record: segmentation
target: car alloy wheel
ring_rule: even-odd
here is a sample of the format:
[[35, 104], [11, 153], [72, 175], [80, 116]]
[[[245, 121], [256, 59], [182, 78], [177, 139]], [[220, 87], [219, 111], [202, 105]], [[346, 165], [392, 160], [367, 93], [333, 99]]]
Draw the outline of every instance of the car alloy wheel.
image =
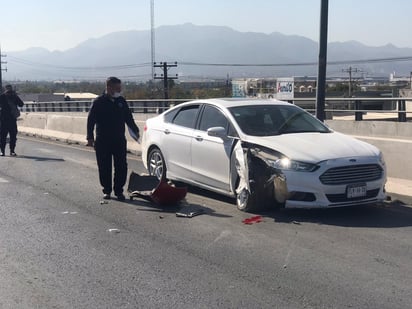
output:
[[165, 165], [163, 156], [161, 152], [158, 148], [155, 148], [150, 151], [149, 155], [148, 166], [148, 170], [150, 175], [155, 176], [160, 180], [160, 179], [164, 179], [166, 175], [166, 167]]

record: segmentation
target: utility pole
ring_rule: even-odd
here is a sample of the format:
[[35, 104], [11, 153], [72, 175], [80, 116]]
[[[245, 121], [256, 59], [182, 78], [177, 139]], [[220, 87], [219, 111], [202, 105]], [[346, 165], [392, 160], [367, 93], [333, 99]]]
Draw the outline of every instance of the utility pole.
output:
[[[169, 64], [166, 62], [160, 62], [158, 65], [155, 61], [153, 64], [154, 69], [155, 68], [157, 67], [162, 68], [163, 72], [164, 73], [159, 76], [158, 77], [155, 73], [154, 75], [154, 79], [163, 79], [164, 89], [164, 99], [167, 100], [169, 99], [169, 95], [168, 82], [169, 79], [177, 79], [179, 75], [175, 74], [177, 75], [170, 77], [168, 75], [168, 71], [170, 67], [177, 67], [177, 62], [174, 62], [174, 64]], [[159, 108], [159, 112], [163, 112], [163, 108]]]
[[352, 73], [353, 73], [361, 72], [361, 70], [357, 68], [348, 67], [350, 68], [342, 70], [344, 72], [349, 73], [349, 87], [348, 96], [351, 97], [352, 97]]
[[325, 100], [326, 78], [327, 56], [327, 44], [328, 22], [328, 0], [321, 0], [320, 28], [319, 58], [318, 69], [317, 89], [316, 108], [316, 116], [319, 120], [323, 122], [325, 118]]
[[2, 71], [6, 71], [7, 73], [7, 68], [2, 69], [2, 64], [7, 64], [7, 62], [5, 62], [1, 61], [1, 57], [6, 57], [6, 55], [1, 54], [1, 45], [0, 47], [0, 91], [1, 93], [3, 89], [2, 82]]
[[166, 62], [160, 62], [160, 64], [158, 64], [155, 62], [154, 61], [153, 67], [158, 67], [163, 69], [163, 74], [162, 74], [159, 76], [158, 77], [155, 73], [154, 75], [154, 79], [163, 79], [164, 85], [164, 99], [169, 99], [168, 88], [168, 80], [171, 79], [177, 79], [178, 77], [177, 73], [175, 76], [171, 77], [168, 76], [168, 69], [171, 67], [177, 67], [177, 62], [176, 62], [173, 64], [169, 64]]

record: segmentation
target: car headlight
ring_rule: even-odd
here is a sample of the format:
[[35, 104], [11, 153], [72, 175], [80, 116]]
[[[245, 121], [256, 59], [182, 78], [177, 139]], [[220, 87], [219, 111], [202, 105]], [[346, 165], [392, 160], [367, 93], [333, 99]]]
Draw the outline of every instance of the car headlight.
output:
[[312, 172], [316, 170], [319, 166], [315, 164], [308, 163], [292, 160], [288, 158], [282, 158], [275, 161], [271, 161], [272, 168], [273, 167], [282, 170], [288, 170], [302, 172]]

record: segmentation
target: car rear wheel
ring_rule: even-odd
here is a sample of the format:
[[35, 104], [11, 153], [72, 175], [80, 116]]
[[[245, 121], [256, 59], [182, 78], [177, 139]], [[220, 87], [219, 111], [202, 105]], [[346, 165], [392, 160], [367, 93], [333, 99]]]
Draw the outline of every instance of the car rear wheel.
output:
[[164, 159], [162, 154], [159, 148], [158, 149], [157, 147], [152, 149], [149, 153], [148, 160], [148, 171], [151, 176], [156, 176], [159, 180], [167, 178], [166, 177], [166, 167]]

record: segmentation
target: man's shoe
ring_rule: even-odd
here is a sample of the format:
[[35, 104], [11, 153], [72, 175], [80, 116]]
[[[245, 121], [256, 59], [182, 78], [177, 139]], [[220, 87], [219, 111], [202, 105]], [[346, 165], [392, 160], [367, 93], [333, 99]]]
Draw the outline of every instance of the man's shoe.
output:
[[3, 152], [1, 152], [0, 156], [5, 156], [5, 153]]
[[124, 201], [126, 199], [124, 194], [122, 193], [118, 194], [116, 194], [117, 199], [120, 201]]
[[111, 199], [111, 198], [110, 194], [104, 194], [103, 197], [103, 199], [107, 200]]
[[11, 151], [10, 154], [10, 156], [17, 156], [17, 154], [13, 151]]

